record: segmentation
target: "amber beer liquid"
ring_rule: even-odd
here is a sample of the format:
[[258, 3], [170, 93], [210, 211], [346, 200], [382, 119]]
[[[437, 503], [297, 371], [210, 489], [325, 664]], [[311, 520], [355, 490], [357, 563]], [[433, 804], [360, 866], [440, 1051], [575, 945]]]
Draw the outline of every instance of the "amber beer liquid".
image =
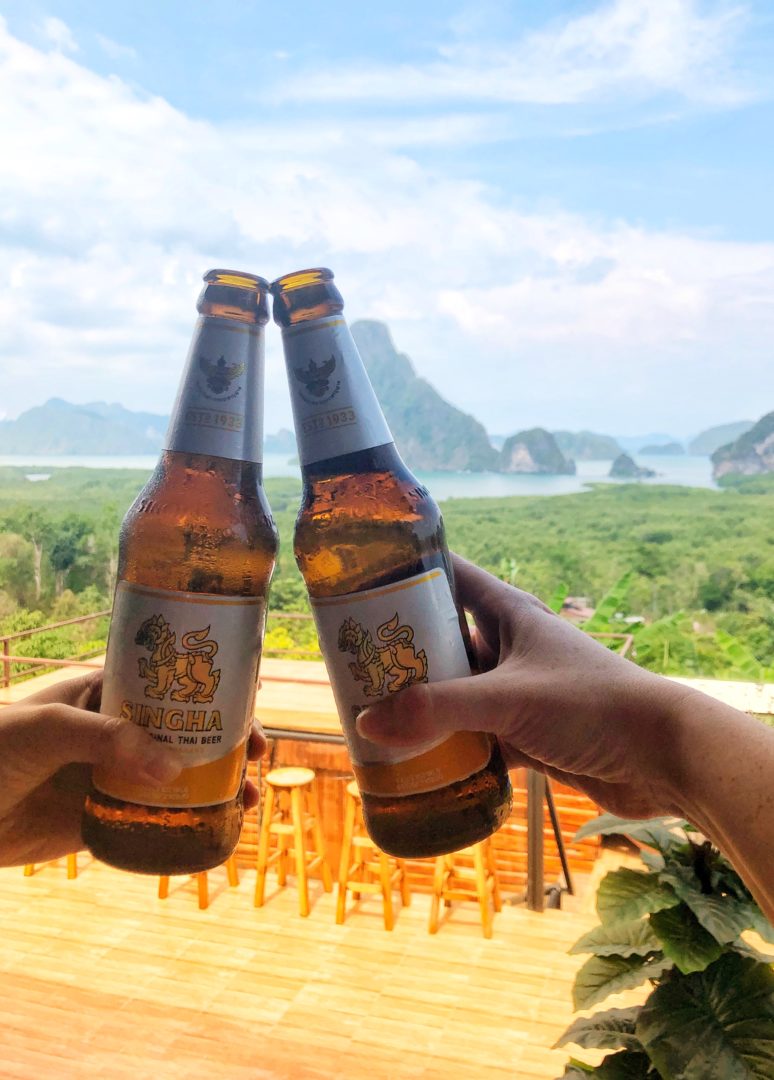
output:
[[511, 796], [508, 776], [497, 742], [483, 733], [463, 732], [419, 748], [384, 749], [356, 734], [355, 719], [364, 706], [416, 683], [470, 676], [470, 665], [459, 614], [454, 604], [452, 571], [439, 507], [401, 460], [342, 314], [343, 302], [329, 270], [314, 269], [285, 276], [272, 284], [275, 321], [281, 325], [304, 483], [303, 498], [295, 529], [295, 555], [309, 592], [319, 636], [361, 794], [367, 830], [381, 849], [396, 856], [415, 857], [439, 855], [481, 840], [498, 828], [509, 812]]
[[184, 754], [185, 768], [174, 782], [156, 787], [95, 770], [83, 817], [83, 837], [95, 857], [126, 870], [155, 874], [195, 873], [222, 863], [235, 849], [242, 824], [246, 754], [265, 620], [268, 588], [277, 550], [277, 533], [262, 487], [263, 328], [268, 320], [267, 281], [249, 274], [216, 270], [208, 272], [197, 306], [200, 313], [160, 463], [124, 519], [120, 537], [118, 578], [107, 653], [101, 711], [142, 725], [157, 741], [177, 747]]

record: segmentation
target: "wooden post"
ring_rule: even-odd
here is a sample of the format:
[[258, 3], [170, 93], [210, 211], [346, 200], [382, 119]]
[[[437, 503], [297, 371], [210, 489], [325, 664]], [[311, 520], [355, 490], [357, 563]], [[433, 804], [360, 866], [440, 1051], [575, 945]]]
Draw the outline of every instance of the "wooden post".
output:
[[3, 664], [3, 687], [10, 687], [11, 683], [10, 675], [11, 667], [9, 659], [7, 659], [10, 653], [9, 638], [3, 638], [3, 653], [4, 657]]
[[545, 777], [540, 773], [528, 768], [527, 773], [527, 906], [529, 910], [541, 912], [544, 910], [544, 860], [543, 837], [543, 807], [545, 792]]

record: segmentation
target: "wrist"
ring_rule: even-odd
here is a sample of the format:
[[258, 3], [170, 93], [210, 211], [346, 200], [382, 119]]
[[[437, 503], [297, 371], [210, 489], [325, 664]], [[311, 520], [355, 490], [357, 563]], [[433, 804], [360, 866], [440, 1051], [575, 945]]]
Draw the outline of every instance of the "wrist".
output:
[[709, 700], [697, 691], [655, 674], [643, 671], [644, 683], [639, 686], [636, 693], [637, 706], [634, 721], [645, 728], [644, 737], [637, 740], [641, 758], [633, 763], [641, 778], [646, 779], [651, 792], [653, 805], [661, 808], [657, 813], [689, 818], [694, 816], [695, 792], [700, 775], [696, 769], [697, 745], [701, 745], [699, 730], [702, 726], [700, 719], [703, 712], [700, 702]]
[[759, 727], [758, 722], [705, 694], [677, 683], [671, 683], [664, 741], [661, 750], [665, 794], [675, 815], [685, 818], [711, 837], [716, 831], [715, 817], [723, 815], [728, 770], [735, 758], [739, 738], [743, 740], [746, 732]]

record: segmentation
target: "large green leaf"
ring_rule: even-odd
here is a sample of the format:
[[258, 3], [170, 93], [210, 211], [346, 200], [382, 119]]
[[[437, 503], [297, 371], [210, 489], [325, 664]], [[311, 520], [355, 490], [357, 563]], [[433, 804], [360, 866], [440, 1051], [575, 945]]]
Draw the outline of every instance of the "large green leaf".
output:
[[651, 1068], [651, 1061], [645, 1053], [628, 1051], [624, 1050], [618, 1053], [606, 1056], [601, 1063], [594, 1071], [592, 1076], [601, 1080], [653, 1080], [657, 1075]]
[[680, 971], [686, 974], [702, 971], [717, 959], [723, 951], [723, 946], [701, 924], [688, 906], [682, 903], [676, 907], [651, 914], [649, 921], [652, 929], [657, 937], [665, 955], [671, 958]]
[[658, 852], [649, 850], [648, 848], [642, 847], [638, 853], [640, 858], [646, 867], [652, 872], [657, 873], [664, 869], [666, 864], [664, 857]]
[[754, 681], [763, 681], [765, 677], [765, 668], [755, 657], [745, 644], [737, 638], [718, 628], [715, 632], [715, 639], [722, 651], [732, 663], [737, 672]]
[[594, 1072], [594, 1067], [585, 1063], [571, 1058], [569, 1063], [566, 1066], [561, 1080], [588, 1080], [588, 1076], [593, 1076]]
[[600, 884], [597, 895], [597, 909], [602, 923], [623, 922], [630, 921], [650, 913], [674, 906], [678, 903], [678, 897], [669, 885], [662, 884], [658, 876], [645, 871], [638, 871], [625, 868], [607, 873]]
[[625, 957], [633, 955], [642, 955], [659, 950], [660, 944], [647, 919], [641, 918], [625, 922], [604, 924], [595, 928], [580, 938], [570, 950], [571, 954], [591, 952], [598, 956], [617, 955]]
[[586, 632], [604, 632], [615, 615], [624, 608], [629, 588], [633, 575], [632, 571], [627, 571], [614, 585], [607, 594], [605, 594], [597, 606], [594, 613], [582, 626]]
[[687, 868], [673, 868], [661, 873], [660, 878], [674, 889], [678, 897], [686, 903], [702, 926], [722, 944], [727, 944], [737, 939], [744, 931], [752, 928], [756, 910], [755, 906], [730, 896], [703, 894], [693, 871]]
[[752, 902], [748, 904], [750, 923], [751, 928], [770, 944], [774, 944], [774, 927], [761, 910]]
[[620, 818], [613, 814], [605, 813], [582, 826], [575, 835], [575, 840], [598, 835], [625, 835], [634, 840], [650, 845], [665, 853], [677, 847], [686, 846], [687, 839], [683, 831], [684, 822], [677, 818], [661, 818], [642, 820]]
[[592, 956], [582, 965], [576, 976], [573, 988], [573, 1000], [575, 1009], [586, 1009], [612, 994], [637, 986], [648, 979], [657, 979], [672, 967], [672, 961], [660, 954], [649, 957], [636, 956], [626, 957], [616, 956], [604, 957]]
[[610, 1009], [587, 1018], [579, 1018], [568, 1028], [553, 1046], [559, 1047], [571, 1042], [585, 1049], [622, 1049], [641, 1050], [641, 1045], [635, 1034], [636, 1022], [641, 1006], [634, 1006], [626, 1009]]
[[762, 952], [742, 939], [738, 939], [730, 944], [731, 949], [743, 956], [749, 957], [760, 963], [774, 965], [774, 955], [766, 954]]
[[635, 1030], [651, 1059], [666, 1080], [770, 1080], [774, 1074], [774, 972], [768, 967], [734, 953], [726, 953], [702, 973], [669, 978], [654, 990], [640, 1014]]
[[558, 614], [562, 609], [569, 593], [569, 589], [566, 583], [561, 583], [547, 602], [547, 606], [554, 612]]

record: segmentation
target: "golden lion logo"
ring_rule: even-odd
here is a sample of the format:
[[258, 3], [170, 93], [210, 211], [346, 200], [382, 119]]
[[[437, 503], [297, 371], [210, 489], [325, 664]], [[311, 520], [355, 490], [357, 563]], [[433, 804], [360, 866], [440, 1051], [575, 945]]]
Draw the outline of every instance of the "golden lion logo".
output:
[[135, 637], [135, 644], [142, 646], [150, 652], [150, 658], [140, 657], [138, 661], [139, 675], [148, 681], [144, 696], [161, 700], [177, 682], [178, 686], [170, 695], [172, 700], [182, 702], [207, 703], [212, 701], [220, 680], [220, 669], [213, 670], [212, 660], [218, 651], [218, 643], [208, 638], [210, 627], [188, 632], [182, 636], [181, 642], [184, 652], [178, 652], [175, 647], [176, 635], [164, 618], [160, 614], [143, 621]]
[[379, 645], [375, 644], [370, 633], [352, 618], [346, 619], [339, 629], [338, 646], [340, 651], [355, 654], [355, 661], [348, 665], [355, 679], [366, 684], [364, 689], [366, 696], [380, 697], [386, 689], [391, 694], [415, 683], [427, 681], [428, 666], [425, 650], [416, 652], [412, 644], [414, 636], [413, 628], [407, 625], [399, 625], [399, 617], [397, 613], [376, 629]]

